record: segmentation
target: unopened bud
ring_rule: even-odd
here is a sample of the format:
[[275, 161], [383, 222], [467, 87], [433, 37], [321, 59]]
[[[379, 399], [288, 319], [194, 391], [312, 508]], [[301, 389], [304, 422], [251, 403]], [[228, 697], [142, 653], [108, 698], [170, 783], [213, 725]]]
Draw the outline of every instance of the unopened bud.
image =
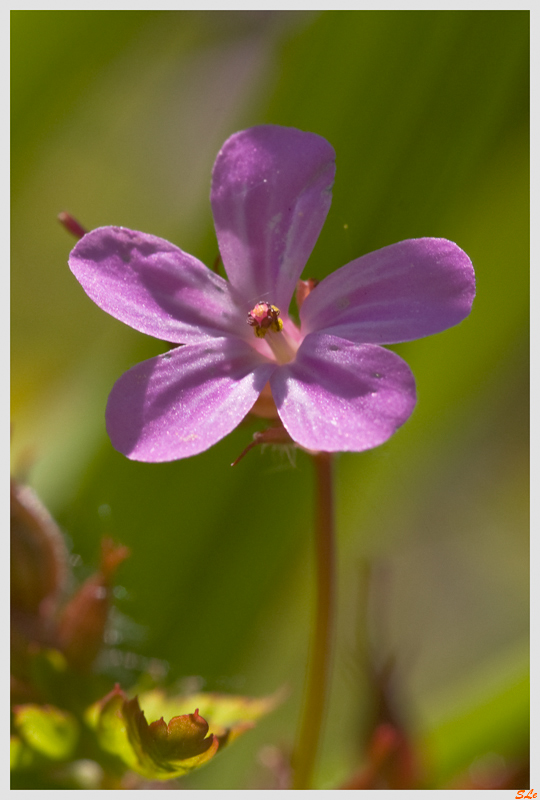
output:
[[88, 231], [72, 216], [69, 213], [64, 211], [59, 213], [57, 218], [62, 225], [73, 235], [78, 239], [82, 238]]
[[33, 615], [46, 615], [52, 611], [65, 582], [67, 566], [67, 550], [60, 530], [48, 512], [30, 488], [11, 482], [11, 529], [10, 533], [11, 587], [11, 601], [13, 612], [18, 611]]
[[58, 629], [59, 644], [70, 665], [83, 670], [89, 667], [96, 657], [103, 644], [103, 637], [110, 607], [111, 581], [118, 566], [130, 553], [126, 547], [114, 545], [111, 540], [106, 538], [102, 542], [102, 548], [100, 569], [86, 581], [66, 605], [61, 616]]
[[296, 287], [296, 293], [295, 295], [298, 311], [300, 311], [302, 305], [306, 298], [310, 293], [320, 282], [315, 279], [311, 278], [306, 280], [298, 280]]

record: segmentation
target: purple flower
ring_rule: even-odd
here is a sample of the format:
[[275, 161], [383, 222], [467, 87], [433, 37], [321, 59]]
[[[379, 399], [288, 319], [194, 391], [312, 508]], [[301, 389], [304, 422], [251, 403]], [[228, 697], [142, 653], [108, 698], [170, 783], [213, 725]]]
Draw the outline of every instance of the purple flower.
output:
[[218, 154], [212, 174], [211, 202], [220, 252], [229, 281], [164, 239], [119, 227], [102, 227], [82, 237], [70, 255], [69, 266], [89, 296], [105, 311], [139, 331], [182, 346], [133, 367], [116, 382], [109, 397], [106, 414], [107, 429], [114, 447], [132, 459], [151, 462], [170, 461], [203, 452], [233, 430], [253, 407], [268, 383], [280, 420], [293, 440], [307, 449], [326, 451], [362, 451], [384, 443], [411, 415], [416, 401], [414, 377], [404, 360], [379, 345], [402, 342], [440, 332], [460, 322], [469, 314], [474, 295], [474, 273], [469, 257], [454, 243], [434, 237], [402, 241], [356, 259], [319, 282], [300, 306], [300, 329], [289, 316], [288, 308], [299, 277], [314, 246], [329, 209], [335, 170], [335, 151], [322, 136], [268, 124], [231, 135]]

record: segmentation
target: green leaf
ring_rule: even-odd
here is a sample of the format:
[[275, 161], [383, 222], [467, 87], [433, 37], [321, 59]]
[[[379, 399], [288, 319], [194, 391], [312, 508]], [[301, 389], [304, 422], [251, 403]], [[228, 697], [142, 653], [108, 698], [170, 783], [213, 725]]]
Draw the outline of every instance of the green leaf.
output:
[[68, 759], [73, 753], [77, 743], [79, 734], [79, 727], [75, 718], [69, 713], [52, 706], [40, 706], [32, 704], [18, 706], [14, 709], [15, 725], [24, 742], [39, 753], [55, 760], [61, 760]]
[[94, 729], [100, 745], [104, 750], [117, 756], [128, 766], [137, 771], [138, 761], [129, 740], [126, 724], [123, 713], [123, 707], [127, 697], [117, 684], [114, 689], [105, 697], [89, 708], [86, 714], [86, 720], [90, 727]]
[[197, 712], [173, 717], [167, 725], [162, 718], [149, 725], [136, 697], [129, 701], [118, 685], [109, 695], [90, 709], [87, 715], [87, 722], [95, 729], [100, 745], [109, 752], [121, 758], [129, 768], [151, 780], [166, 780], [178, 777], [200, 766], [214, 756], [219, 746], [218, 738], [213, 735], [207, 736], [208, 724]]
[[138, 698], [124, 703], [124, 714], [127, 724], [129, 739], [147, 776], [159, 779], [168, 779], [179, 776], [200, 766], [214, 756], [219, 746], [218, 739], [212, 734], [207, 737], [208, 724], [198, 713], [198, 709], [192, 714], [174, 716], [166, 726], [163, 717], [149, 725], [146, 721], [144, 713], [140, 708]]
[[[252, 726], [259, 717], [273, 709], [281, 698], [277, 695], [265, 698], [253, 698], [206, 694], [200, 694], [187, 697], [167, 697], [162, 690], [154, 690], [141, 695], [141, 706], [138, 697], [129, 700], [118, 684], [112, 692], [88, 710], [86, 720], [95, 731], [100, 745], [108, 752], [120, 757], [129, 768], [151, 780], [167, 780], [178, 777], [201, 766], [212, 758], [216, 752]], [[154, 721], [148, 724], [145, 714]], [[171, 719], [167, 725], [164, 718]]]
[[141, 704], [149, 715], [169, 717], [175, 714], [185, 714], [189, 708], [197, 707], [201, 715], [208, 721], [209, 729], [220, 741], [220, 747], [230, 743], [242, 733], [253, 727], [256, 721], [273, 710], [284, 698], [284, 693], [279, 691], [270, 696], [259, 698], [212, 693], [201, 693], [189, 696], [181, 696], [167, 697], [162, 689], [155, 689], [141, 695]]
[[[487, 670], [461, 684], [458, 693], [448, 696], [445, 703], [440, 699], [439, 710], [445, 714], [424, 736], [423, 749], [426, 762], [431, 765], [433, 773], [432, 784], [437, 779], [443, 788], [457, 776], [465, 775], [470, 767], [481, 758], [494, 755], [510, 765], [527, 757], [529, 750], [529, 723], [530, 689], [528, 663], [522, 669], [506, 675], [503, 681], [498, 676], [492, 677]], [[496, 663], [501, 672], [506, 666], [501, 658]]]
[[36, 753], [17, 736], [10, 736], [10, 771], [16, 771], [30, 768], [34, 765], [36, 758]]

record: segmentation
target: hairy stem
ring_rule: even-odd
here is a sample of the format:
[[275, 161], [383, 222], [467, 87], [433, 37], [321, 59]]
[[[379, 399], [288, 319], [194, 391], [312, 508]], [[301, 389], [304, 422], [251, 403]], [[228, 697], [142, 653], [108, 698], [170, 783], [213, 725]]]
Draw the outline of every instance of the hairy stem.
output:
[[315, 519], [316, 591], [315, 617], [311, 641], [303, 711], [293, 758], [293, 789], [311, 789], [312, 777], [321, 736], [330, 674], [335, 586], [335, 556], [332, 463], [332, 454], [322, 452], [313, 455], [316, 481]]

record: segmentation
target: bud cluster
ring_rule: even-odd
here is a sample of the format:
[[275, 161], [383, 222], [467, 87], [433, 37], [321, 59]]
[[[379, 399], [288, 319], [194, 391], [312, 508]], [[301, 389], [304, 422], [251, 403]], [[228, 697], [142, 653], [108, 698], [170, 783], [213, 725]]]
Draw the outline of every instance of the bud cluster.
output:
[[60, 529], [30, 488], [11, 482], [11, 595], [12, 663], [16, 685], [25, 684], [33, 653], [43, 647], [53, 648], [61, 652], [70, 666], [79, 671], [90, 668], [103, 644], [103, 638], [111, 603], [112, 580], [117, 567], [129, 554], [128, 548], [116, 545], [108, 537], [102, 540], [100, 567], [72, 596], [65, 599], [67, 585], [70, 581], [68, 552]]

